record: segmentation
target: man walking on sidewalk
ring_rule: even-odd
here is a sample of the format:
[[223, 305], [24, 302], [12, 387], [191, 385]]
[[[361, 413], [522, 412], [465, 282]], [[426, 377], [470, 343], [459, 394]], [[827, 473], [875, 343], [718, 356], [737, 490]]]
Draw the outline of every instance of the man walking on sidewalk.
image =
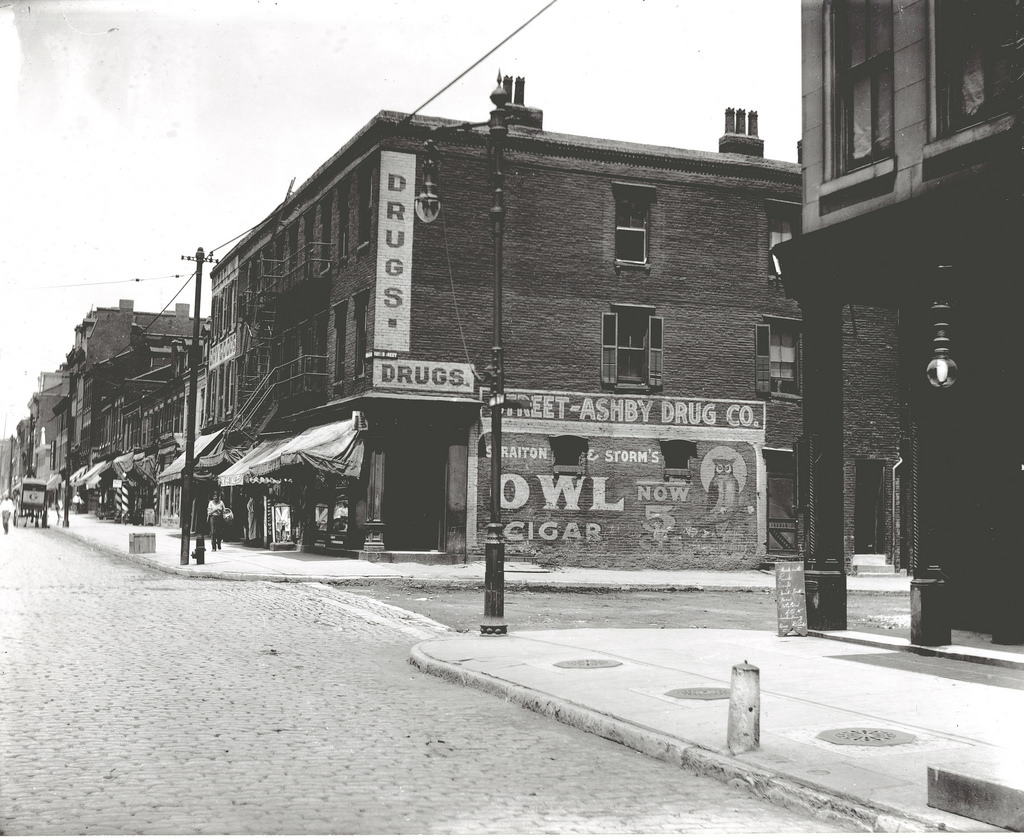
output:
[[9, 523], [11, 516], [15, 511], [15, 506], [9, 494], [5, 494], [3, 500], [0, 504], [0, 515], [2, 518], [3, 527], [5, 535], [9, 533]]

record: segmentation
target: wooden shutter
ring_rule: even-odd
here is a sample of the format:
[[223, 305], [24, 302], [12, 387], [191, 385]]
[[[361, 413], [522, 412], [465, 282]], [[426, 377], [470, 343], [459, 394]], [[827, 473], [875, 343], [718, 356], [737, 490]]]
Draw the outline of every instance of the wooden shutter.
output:
[[617, 334], [618, 316], [616, 312], [602, 314], [602, 354], [601, 377], [602, 384], [610, 384], [614, 385], [617, 381], [617, 355], [618, 345]]
[[649, 319], [648, 338], [648, 384], [652, 387], [661, 387], [663, 380], [663, 317], [651, 315]]
[[766, 324], [757, 324], [755, 340], [755, 391], [758, 396], [768, 396], [771, 392], [770, 359], [770, 326]]

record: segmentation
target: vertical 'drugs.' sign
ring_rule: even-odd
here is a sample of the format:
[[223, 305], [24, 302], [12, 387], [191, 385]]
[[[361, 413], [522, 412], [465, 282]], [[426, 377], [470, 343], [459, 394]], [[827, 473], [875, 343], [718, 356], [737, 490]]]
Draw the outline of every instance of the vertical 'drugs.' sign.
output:
[[380, 161], [375, 314], [373, 344], [375, 350], [408, 352], [410, 344], [412, 265], [416, 157], [412, 154], [382, 151]]

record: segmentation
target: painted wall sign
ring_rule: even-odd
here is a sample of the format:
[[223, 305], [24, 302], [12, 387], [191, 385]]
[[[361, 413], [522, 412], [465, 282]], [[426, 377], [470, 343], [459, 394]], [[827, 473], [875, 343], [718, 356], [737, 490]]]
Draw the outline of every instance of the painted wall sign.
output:
[[450, 395], [454, 394], [472, 395], [474, 391], [474, 382], [471, 365], [463, 363], [450, 363], [437, 361], [395, 360], [377, 358], [373, 359], [373, 384], [375, 388], [425, 392]]
[[[579, 475], [555, 471], [548, 437], [540, 433], [511, 433], [502, 447], [501, 499], [503, 530], [511, 551], [547, 550], [564, 557], [576, 545], [588, 545], [587, 561], [612, 567], [640, 556], [651, 566], [732, 568], [753, 565], [759, 551], [757, 448], [753, 442], [696, 440], [696, 451], [684, 473], [666, 469], [665, 457], [658, 447], [645, 446], [642, 439], [627, 440], [609, 436], [592, 437]], [[486, 444], [477, 462], [477, 521], [488, 520], [490, 447]]]
[[221, 365], [226, 361], [234, 358], [237, 353], [237, 332], [232, 332], [223, 339], [210, 348], [209, 361], [209, 366], [212, 368]]
[[414, 204], [416, 165], [416, 155], [387, 151], [381, 151], [380, 161], [375, 316], [373, 343], [375, 349], [408, 352], [410, 339]]
[[646, 396], [596, 395], [559, 392], [533, 391], [508, 391], [507, 398], [528, 402], [530, 407], [506, 410], [505, 415], [510, 417], [634, 425], [665, 426], [694, 426], [760, 430], [765, 427], [766, 407], [764, 402], [758, 401], [692, 399], [676, 399]]

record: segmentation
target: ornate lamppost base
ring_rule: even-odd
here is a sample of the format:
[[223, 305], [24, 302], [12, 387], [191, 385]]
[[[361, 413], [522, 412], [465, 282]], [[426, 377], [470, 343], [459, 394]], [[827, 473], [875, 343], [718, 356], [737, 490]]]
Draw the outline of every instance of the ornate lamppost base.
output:
[[507, 625], [504, 621], [498, 622], [487, 622], [485, 617], [485, 621], [482, 623], [480, 628], [482, 636], [507, 636]]

